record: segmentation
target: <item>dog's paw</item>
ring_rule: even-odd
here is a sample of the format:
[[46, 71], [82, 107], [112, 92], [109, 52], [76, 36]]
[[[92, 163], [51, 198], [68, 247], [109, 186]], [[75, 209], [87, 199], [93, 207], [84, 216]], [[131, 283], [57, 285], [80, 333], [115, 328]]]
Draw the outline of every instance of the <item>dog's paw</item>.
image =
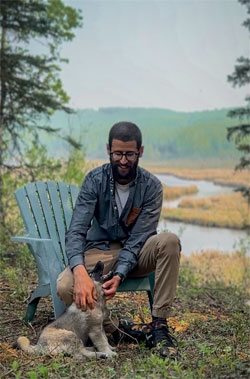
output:
[[109, 358], [109, 354], [108, 353], [100, 352], [96, 352], [95, 355], [96, 353], [96, 358], [99, 359], [108, 359]]
[[117, 356], [119, 354], [115, 353], [117, 352], [111, 351], [106, 353], [102, 352], [96, 352], [96, 358], [101, 359], [110, 359]]
[[114, 346], [109, 345], [110, 350], [115, 351], [116, 351], [116, 347]]
[[112, 358], [118, 356], [118, 354], [114, 351], [109, 352], [111, 353], [106, 353], [108, 354], [108, 358]]

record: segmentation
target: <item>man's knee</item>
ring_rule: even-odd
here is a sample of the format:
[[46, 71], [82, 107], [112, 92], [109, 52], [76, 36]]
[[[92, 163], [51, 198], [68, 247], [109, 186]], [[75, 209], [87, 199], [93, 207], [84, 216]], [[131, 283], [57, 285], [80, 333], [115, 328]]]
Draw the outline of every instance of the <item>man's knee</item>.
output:
[[159, 249], [163, 252], [168, 255], [180, 255], [181, 247], [181, 245], [180, 240], [176, 234], [168, 232], [162, 232], [157, 235]]
[[73, 275], [69, 267], [65, 267], [67, 268], [59, 274], [57, 281], [57, 293], [61, 300], [68, 306], [73, 302]]

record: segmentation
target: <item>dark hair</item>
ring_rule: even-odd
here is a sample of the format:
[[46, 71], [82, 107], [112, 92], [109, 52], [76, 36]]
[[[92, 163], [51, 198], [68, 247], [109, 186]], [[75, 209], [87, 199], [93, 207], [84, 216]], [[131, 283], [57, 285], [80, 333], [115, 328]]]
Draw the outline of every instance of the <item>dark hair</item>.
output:
[[137, 148], [139, 150], [142, 144], [142, 135], [140, 130], [138, 126], [134, 123], [125, 121], [121, 121], [113, 125], [109, 133], [109, 146], [111, 150], [113, 139], [117, 139], [122, 141], [124, 142], [136, 140]]

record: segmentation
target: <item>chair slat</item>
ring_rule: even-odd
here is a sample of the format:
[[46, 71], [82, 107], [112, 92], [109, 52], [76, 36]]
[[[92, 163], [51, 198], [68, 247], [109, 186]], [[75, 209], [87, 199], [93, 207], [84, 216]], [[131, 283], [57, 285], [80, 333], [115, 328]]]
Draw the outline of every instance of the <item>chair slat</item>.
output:
[[58, 182], [58, 187], [61, 199], [62, 208], [63, 208], [66, 225], [66, 230], [68, 230], [71, 221], [72, 215], [72, 210], [70, 198], [69, 188], [67, 184], [62, 182]]
[[64, 221], [62, 207], [57, 185], [55, 182], [49, 181], [47, 184], [51, 202], [54, 213], [56, 224], [60, 242], [64, 253], [65, 250], [65, 232], [66, 226]]
[[49, 237], [53, 240], [55, 248], [58, 254], [61, 255], [62, 253], [61, 248], [59, 244], [59, 238], [56, 226], [56, 222], [54, 217], [54, 213], [52, 205], [49, 200], [48, 195], [48, 193], [47, 184], [39, 181], [40, 182], [36, 182], [37, 191], [39, 196], [40, 200], [43, 210], [45, 218], [49, 233]]
[[72, 202], [73, 208], [75, 207], [76, 200], [78, 196], [79, 192], [79, 188], [73, 185], [70, 185], [70, 190]]
[[27, 193], [24, 187], [22, 187], [15, 192], [15, 196], [19, 207], [22, 218], [23, 219], [27, 234], [34, 237], [38, 237], [39, 235], [35, 225], [35, 221], [32, 215], [32, 211], [30, 208], [27, 197]]
[[42, 211], [37, 192], [35, 183], [29, 183], [25, 186], [27, 193], [34, 216], [35, 220], [37, 224], [39, 233], [42, 238], [48, 238], [49, 236], [46, 223], [44, 217], [44, 215]]

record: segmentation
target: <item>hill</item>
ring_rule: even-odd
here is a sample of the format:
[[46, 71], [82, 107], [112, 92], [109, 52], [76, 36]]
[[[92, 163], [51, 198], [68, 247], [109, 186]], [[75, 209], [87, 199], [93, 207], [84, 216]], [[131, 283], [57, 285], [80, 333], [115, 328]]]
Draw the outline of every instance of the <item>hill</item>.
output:
[[[65, 134], [70, 134], [78, 140], [82, 142], [87, 154], [88, 158], [105, 158], [106, 154], [105, 145], [110, 127], [117, 121], [124, 120], [135, 122], [141, 128], [143, 135], [143, 142], [145, 146], [145, 159], [158, 161], [163, 160], [179, 159], [216, 158], [220, 159], [237, 158], [238, 154], [233, 143], [229, 143], [226, 138], [226, 128], [236, 123], [227, 117], [228, 109], [218, 109], [206, 111], [192, 112], [177, 112], [167, 109], [145, 108], [101, 108], [97, 110], [89, 109], [78, 109], [74, 114], [68, 115], [62, 112], [58, 112], [51, 117], [51, 126], [61, 128]], [[44, 136], [43, 139], [46, 143], [50, 152], [59, 156], [65, 156], [66, 145], [54, 138]]]

